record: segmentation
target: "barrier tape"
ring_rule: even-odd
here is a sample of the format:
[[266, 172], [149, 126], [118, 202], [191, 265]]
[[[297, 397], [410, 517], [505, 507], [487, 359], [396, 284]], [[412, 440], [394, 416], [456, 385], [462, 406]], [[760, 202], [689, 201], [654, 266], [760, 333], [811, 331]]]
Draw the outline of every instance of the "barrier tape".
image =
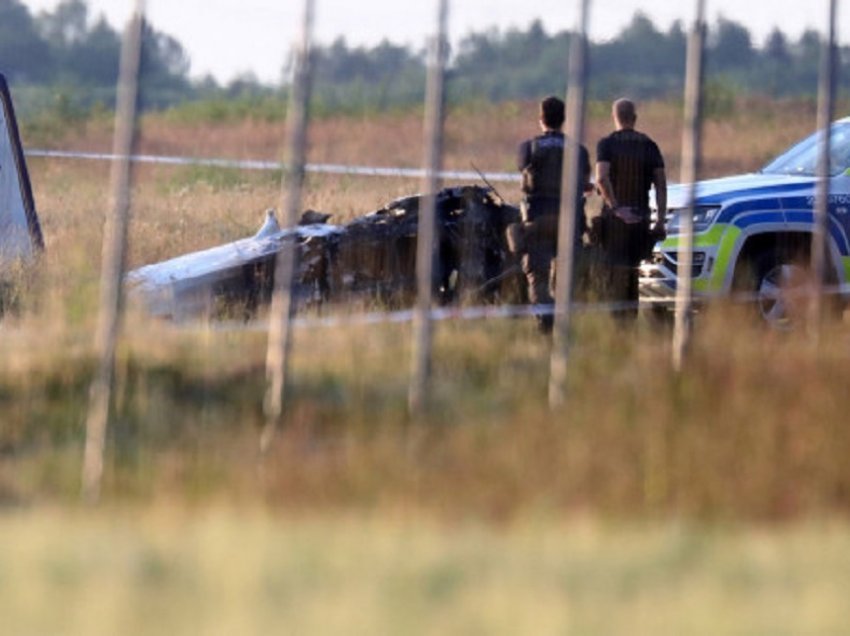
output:
[[[439, 307], [431, 310], [430, 319], [435, 322], [522, 318], [555, 314], [553, 305], [487, 305], [467, 307]], [[296, 317], [295, 325], [302, 328], [334, 328], [346, 326], [372, 326], [384, 324], [400, 324], [412, 322], [413, 310], [400, 310], [389, 312], [369, 312], [351, 315], [335, 315], [320, 317]], [[672, 299], [646, 298], [637, 302], [573, 303], [570, 311], [579, 314], [609, 314], [617, 311], [638, 310], [654, 306], [667, 307], [672, 311]], [[267, 332], [268, 326], [266, 321], [243, 322], [223, 321], [212, 324], [212, 331], [238, 331]], [[695, 300], [695, 307], [711, 299], [721, 299], [736, 303], [756, 302], [761, 298], [757, 293], [741, 293], [733, 295], [700, 297]], [[850, 285], [824, 287], [823, 296], [850, 293]], [[783, 295], [787, 298], [802, 298], [812, 294], [807, 290], [789, 290]]]
[[[132, 163], [160, 165], [209, 167], [257, 171], [279, 171], [283, 169], [283, 164], [277, 161], [255, 160], [236, 160], [220, 158], [206, 158], [150, 155], [133, 155], [128, 158]], [[336, 164], [307, 164], [305, 168], [308, 173], [352, 176], [423, 179], [425, 171], [421, 169], [382, 167]], [[124, 158], [123, 156], [105, 153], [65, 151], [42, 149], [32, 149], [25, 152], [28, 157], [113, 162]], [[478, 181], [482, 177], [475, 171], [443, 171], [439, 173], [440, 179], [466, 181]], [[522, 179], [516, 173], [485, 173], [483, 177], [492, 182], [518, 182]]]
[[[430, 315], [432, 321], [437, 322], [516, 318], [550, 315], [555, 313], [552, 305], [489, 305], [466, 307], [441, 307], [432, 309]], [[414, 310], [400, 310], [389, 312], [369, 312], [351, 315], [336, 315], [321, 317], [306, 317], [296, 318], [295, 325], [304, 328], [333, 328], [345, 326], [373, 326], [383, 324], [400, 324], [412, 322]], [[613, 311], [636, 308], [639, 303], [624, 302], [620, 303], [573, 304], [572, 311], [582, 313], [609, 313]], [[267, 321], [242, 322], [224, 321], [211, 324], [211, 329], [215, 331], [229, 331], [233, 330], [263, 332], [268, 330]]]

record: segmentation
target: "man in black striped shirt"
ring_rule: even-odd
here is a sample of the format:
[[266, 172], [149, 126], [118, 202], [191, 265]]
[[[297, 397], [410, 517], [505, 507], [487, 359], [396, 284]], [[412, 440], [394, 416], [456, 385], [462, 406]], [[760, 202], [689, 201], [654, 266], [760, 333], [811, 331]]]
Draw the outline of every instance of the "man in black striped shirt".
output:
[[[629, 318], [637, 316], [638, 288], [638, 264], [646, 256], [647, 246], [664, 235], [667, 198], [666, 174], [663, 157], [656, 143], [648, 136], [635, 130], [637, 118], [635, 104], [629, 99], [619, 99], [613, 103], [612, 113], [616, 131], [598, 142], [596, 171], [597, 183], [604, 204], [600, 221], [601, 241], [605, 256], [600, 291], [605, 301], [631, 303], [630, 308], [615, 312], [615, 316]], [[654, 187], [658, 215], [655, 225], [651, 228], [649, 195], [650, 187]]]

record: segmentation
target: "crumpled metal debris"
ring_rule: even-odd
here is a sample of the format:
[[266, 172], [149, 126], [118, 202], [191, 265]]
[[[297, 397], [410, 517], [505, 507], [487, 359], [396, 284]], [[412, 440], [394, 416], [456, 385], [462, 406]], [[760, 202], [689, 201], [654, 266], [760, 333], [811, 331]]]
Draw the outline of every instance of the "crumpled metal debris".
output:
[[[131, 295], [141, 301], [152, 315], [181, 319], [203, 316], [230, 316], [249, 317], [270, 300], [276, 255], [286, 246], [296, 245], [298, 262], [294, 292], [300, 305], [358, 299], [378, 302], [385, 306], [405, 306], [415, 297], [415, 269], [419, 211], [422, 194], [397, 199], [379, 209], [343, 225], [328, 224], [331, 215], [310, 210], [305, 212], [298, 227], [281, 229], [270, 210], [262, 227], [253, 237], [139, 268], [126, 276]], [[445, 304], [463, 296], [480, 296], [482, 300], [497, 301], [507, 273], [516, 270], [506, 242], [506, 227], [519, 219], [519, 209], [505, 204], [488, 188], [470, 185], [442, 189], [436, 196], [436, 236], [434, 248], [434, 294], [437, 301]]]

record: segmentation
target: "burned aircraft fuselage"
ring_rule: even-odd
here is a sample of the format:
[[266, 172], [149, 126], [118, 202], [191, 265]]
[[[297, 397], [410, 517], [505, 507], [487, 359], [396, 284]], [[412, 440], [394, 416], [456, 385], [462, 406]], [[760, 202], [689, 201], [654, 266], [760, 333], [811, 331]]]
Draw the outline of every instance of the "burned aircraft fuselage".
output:
[[[128, 283], [153, 314], [181, 318], [204, 314], [243, 312], [249, 316], [270, 299], [277, 254], [287, 245], [296, 245], [298, 260], [294, 289], [300, 304], [349, 300], [372, 301], [391, 306], [409, 305], [416, 292], [415, 268], [420, 205], [425, 197], [418, 195], [395, 200], [380, 209], [343, 225], [326, 224], [327, 217], [308, 211], [299, 226], [280, 230], [272, 220], [254, 237], [141, 268], [128, 274]], [[436, 300], [445, 304], [464, 294], [493, 300], [500, 292], [505, 273], [516, 269], [505, 242], [505, 228], [520, 217], [517, 208], [502, 203], [489, 189], [476, 186], [460, 186], [441, 190], [436, 196], [433, 292]]]

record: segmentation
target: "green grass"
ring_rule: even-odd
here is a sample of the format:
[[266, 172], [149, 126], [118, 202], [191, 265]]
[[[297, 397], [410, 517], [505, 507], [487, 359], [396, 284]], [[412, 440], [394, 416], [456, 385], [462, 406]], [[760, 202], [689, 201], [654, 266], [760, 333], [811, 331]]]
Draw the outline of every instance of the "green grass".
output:
[[187, 101], [171, 107], [164, 111], [164, 116], [167, 121], [178, 123], [205, 123], [216, 124], [253, 119], [269, 122], [277, 122], [285, 120], [287, 108], [287, 102], [285, 98], [279, 95], [248, 95], [236, 97], [218, 97]]

